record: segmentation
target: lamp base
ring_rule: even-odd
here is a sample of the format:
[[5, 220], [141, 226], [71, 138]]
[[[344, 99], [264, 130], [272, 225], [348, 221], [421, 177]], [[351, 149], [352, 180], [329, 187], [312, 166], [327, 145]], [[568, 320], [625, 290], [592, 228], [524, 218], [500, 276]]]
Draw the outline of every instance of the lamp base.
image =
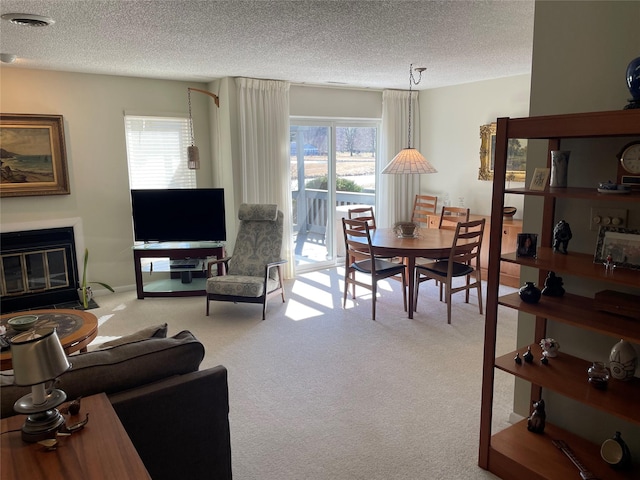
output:
[[56, 433], [65, 422], [64, 418], [56, 408], [47, 411], [29, 415], [22, 427], [22, 440], [29, 443], [33, 443], [47, 439], [54, 438]]

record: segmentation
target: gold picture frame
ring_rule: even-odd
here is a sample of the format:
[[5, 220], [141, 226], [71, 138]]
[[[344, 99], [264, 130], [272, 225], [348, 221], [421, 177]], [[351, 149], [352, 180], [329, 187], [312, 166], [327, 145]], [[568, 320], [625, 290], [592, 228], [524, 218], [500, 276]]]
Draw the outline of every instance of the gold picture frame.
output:
[[550, 168], [535, 168], [530, 184], [529, 189], [536, 191], [544, 191], [548, 184], [550, 173]]
[[[480, 165], [478, 179], [488, 181], [493, 180], [494, 174], [495, 153], [496, 131], [497, 125], [494, 121], [493, 123], [480, 126], [480, 133], [481, 144], [480, 151]], [[527, 144], [527, 140], [509, 139], [506, 177], [506, 181], [524, 182], [526, 175], [526, 166]]]
[[62, 195], [70, 193], [68, 175], [63, 123], [63, 117], [58, 115], [10, 114], [0, 113], [0, 171], [1, 175], [0, 188], [0, 197], [51, 195]]

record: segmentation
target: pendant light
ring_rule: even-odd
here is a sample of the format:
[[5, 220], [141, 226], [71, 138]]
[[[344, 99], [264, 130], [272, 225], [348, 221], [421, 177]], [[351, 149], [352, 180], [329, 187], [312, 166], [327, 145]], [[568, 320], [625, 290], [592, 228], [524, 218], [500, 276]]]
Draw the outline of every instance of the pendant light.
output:
[[191, 103], [191, 90], [198, 92], [203, 93], [212, 97], [217, 107], [219, 107], [219, 97], [209, 91], [188, 87], [188, 100], [189, 122], [189, 128], [191, 143], [187, 150], [188, 164], [188, 169], [199, 169], [200, 167], [199, 150], [195, 143], [193, 127], [193, 123]]
[[420, 84], [422, 73], [427, 68], [418, 66], [415, 70], [419, 75], [416, 81], [413, 67], [411, 63], [410, 68], [409, 85], [408, 132], [408, 144], [407, 148], [403, 148], [381, 172], [383, 174], [420, 174], [437, 173], [437, 171], [417, 149], [411, 147], [411, 132], [412, 110], [412, 86]]

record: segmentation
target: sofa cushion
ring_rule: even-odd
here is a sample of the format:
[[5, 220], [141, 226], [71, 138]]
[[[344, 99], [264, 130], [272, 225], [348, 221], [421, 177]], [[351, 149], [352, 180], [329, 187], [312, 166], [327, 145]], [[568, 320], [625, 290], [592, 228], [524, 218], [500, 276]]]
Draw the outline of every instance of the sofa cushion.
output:
[[[197, 370], [204, 356], [204, 347], [190, 332], [185, 330], [170, 338], [153, 338], [120, 345], [108, 349], [76, 354], [68, 357], [73, 367], [57, 379], [56, 388], [62, 389], [69, 399], [105, 392], [108, 394], [132, 388], [174, 375], [179, 375]], [[13, 405], [17, 399], [30, 392], [31, 388], [12, 385], [5, 385], [0, 388], [0, 418], [14, 415]]]
[[129, 335], [126, 335], [113, 340], [108, 341], [98, 345], [98, 349], [102, 349], [112, 347], [150, 338], [166, 338], [168, 326], [167, 323], [159, 325], [147, 327]]

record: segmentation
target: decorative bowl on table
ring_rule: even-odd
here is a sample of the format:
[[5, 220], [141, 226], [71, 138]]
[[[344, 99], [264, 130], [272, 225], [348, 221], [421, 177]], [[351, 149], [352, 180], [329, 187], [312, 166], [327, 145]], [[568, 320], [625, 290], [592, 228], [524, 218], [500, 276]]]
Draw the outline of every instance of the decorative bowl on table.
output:
[[503, 217], [508, 218], [512, 218], [515, 214], [517, 212], [517, 208], [515, 207], [510, 206], [507, 206], [503, 207]]
[[14, 330], [19, 331], [24, 331], [28, 330], [34, 326], [38, 319], [38, 315], [20, 315], [22, 316], [17, 316], [10, 319], [7, 322]]
[[419, 227], [416, 223], [412, 222], [398, 222], [394, 225], [393, 229], [395, 233], [398, 237], [405, 238], [411, 238], [416, 237], [418, 233]]

